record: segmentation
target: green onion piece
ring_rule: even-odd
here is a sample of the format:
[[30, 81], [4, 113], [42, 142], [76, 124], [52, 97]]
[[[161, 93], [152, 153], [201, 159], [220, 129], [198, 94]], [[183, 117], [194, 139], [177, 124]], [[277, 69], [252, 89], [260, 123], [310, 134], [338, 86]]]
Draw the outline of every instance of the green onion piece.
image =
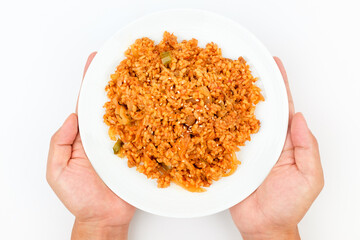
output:
[[169, 51], [165, 52], [160, 53], [160, 57], [162, 62], [162, 64], [166, 66], [167, 65], [171, 62], [172, 59]]
[[121, 148], [124, 144], [119, 138], [115, 144], [114, 143], [113, 150], [114, 154], [118, 154]]

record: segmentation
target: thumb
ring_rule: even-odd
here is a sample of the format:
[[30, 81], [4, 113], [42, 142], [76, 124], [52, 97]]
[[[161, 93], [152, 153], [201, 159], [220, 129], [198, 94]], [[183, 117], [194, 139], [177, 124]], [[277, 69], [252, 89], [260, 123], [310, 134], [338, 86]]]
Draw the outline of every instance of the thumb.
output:
[[73, 144], [78, 132], [78, 126], [77, 115], [73, 113], [68, 117], [58, 131], [53, 135], [51, 139], [47, 165], [47, 179], [50, 183], [54, 179], [56, 179], [71, 157], [72, 149], [72, 144]]
[[320, 160], [319, 149], [318, 144], [316, 139], [313, 135], [308, 127], [305, 119], [302, 113], [296, 113], [292, 119], [291, 128], [291, 137], [294, 149], [295, 162], [300, 172], [307, 176], [318, 176], [322, 175], [322, 169]]

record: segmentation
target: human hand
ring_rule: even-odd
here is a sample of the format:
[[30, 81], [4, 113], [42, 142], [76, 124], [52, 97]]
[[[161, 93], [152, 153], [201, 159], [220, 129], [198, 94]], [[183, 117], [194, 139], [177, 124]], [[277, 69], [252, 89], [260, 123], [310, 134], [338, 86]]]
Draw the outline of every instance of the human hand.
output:
[[287, 91], [289, 103], [289, 127], [284, 147], [279, 159], [267, 177], [257, 190], [244, 200], [230, 209], [231, 214], [236, 225], [245, 240], [252, 239], [260, 239], [264, 240], [269, 239], [300, 239], [297, 227], [297, 225], [306, 213], [324, 186], [324, 181], [317, 140], [310, 131], [302, 114], [298, 113], [295, 114], [293, 101], [289, 87], [287, 76], [283, 65], [279, 58], [275, 57], [275, 60], [281, 72], [284, 79]]
[[[79, 135], [77, 114], [71, 114], [60, 128], [52, 137], [49, 151], [46, 177], [49, 184], [59, 198], [72, 214], [76, 217], [72, 234], [72, 239], [127, 239], [127, 232], [129, 224], [136, 209], [121, 199], [110, 190], [102, 181], [95, 171], [86, 155]], [[92, 53], [89, 57], [84, 70], [84, 76], [93, 58], [95, 57], [96, 53]]]

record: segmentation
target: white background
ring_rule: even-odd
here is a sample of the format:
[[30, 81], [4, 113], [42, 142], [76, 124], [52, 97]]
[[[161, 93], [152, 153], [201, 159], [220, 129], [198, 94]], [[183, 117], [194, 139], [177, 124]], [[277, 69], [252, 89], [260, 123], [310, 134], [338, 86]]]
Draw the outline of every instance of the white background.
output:
[[[85, 1], [24, 1], [0, 1], [0, 219], [0, 239], [23, 239], [52, 240], [69, 239], [74, 218], [60, 202], [45, 181], [45, 174], [48, 146], [51, 135], [74, 109], [85, 62], [89, 53], [98, 49], [102, 43], [123, 26], [139, 17], [152, 12], [172, 8], [190, 8], [210, 10], [235, 20], [255, 34], [267, 47], [272, 54], [281, 57], [287, 70], [297, 111], [302, 111], [319, 142], [325, 177], [325, 187], [299, 226], [302, 239], [360, 239], [360, 159], [358, 151], [360, 147], [360, 79], [359, 75], [360, 65], [360, 6], [357, 0], [329, 1], [324, 0], [274, 1], [227, 1], [197, 1], [193, 0], [171, 1]], [[227, 211], [207, 217], [192, 219], [175, 219], [159, 217], [138, 210], [130, 227], [129, 240], [202, 239], [212, 240], [225, 239], [233, 240], [241, 238]]]

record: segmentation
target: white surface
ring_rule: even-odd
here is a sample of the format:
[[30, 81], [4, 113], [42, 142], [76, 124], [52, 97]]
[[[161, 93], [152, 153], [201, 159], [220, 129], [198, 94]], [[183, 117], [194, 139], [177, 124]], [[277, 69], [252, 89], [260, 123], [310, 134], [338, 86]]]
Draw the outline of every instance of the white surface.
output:
[[[360, 130], [359, 95], [360, 83], [359, 70], [360, 66], [359, 1], [329, 1], [323, 0], [283, 1], [187, 1], [118, 1], [103, 1], [98, 4], [86, 1], [1, 1], [0, 6], [0, 107], [1, 111], [0, 126], [0, 239], [23, 239], [52, 240], [69, 239], [73, 218], [61, 204], [45, 182], [45, 171], [48, 146], [51, 135], [74, 108], [84, 65], [88, 54], [97, 49], [113, 32], [136, 18], [154, 11], [177, 7], [192, 7], [214, 11], [237, 21], [256, 35], [273, 54], [281, 57], [287, 70], [297, 110], [304, 113], [312, 130], [319, 140], [323, 166], [325, 173], [325, 187], [299, 226], [303, 239], [360, 239], [358, 228], [360, 224], [360, 170], [359, 143]], [[175, 219], [159, 217], [138, 211], [130, 228], [130, 240], [201, 239], [213, 240], [222, 239], [241, 239], [227, 211], [208, 217], [193, 219]]]
[[[206, 216], [228, 209], [247, 197], [260, 185], [280, 156], [285, 140], [288, 124], [288, 100], [284, 83], [280, 72], [273, 58], [266, 48], [249, 32], [234, 21], [206, 11], [174, 10], [166, 12], [162, 11], [142, 18], [120, 30], [101, 47], [89, 68], [84, 79], [80, 93], [78, 109], [80, 134], [85, 151], [96, 171], [113, 192], [129, 203], [137, 208], [160, 216], [184, 218]], [[256, 116], [261, 122], [261, 127], [258, 133], [251, 136], [252, 140], [237, 153], [237, 157], [242, 163], [238, 168], [235, 173], [214, 183], [204, 193], [192, 193], [175, 184], [165, 189], [158, 188], [155, 180], [149, 180], [145, 175], [137, 173], [135, 168], [128, 169], [126, 157], [122, 160], [113, 154], [112, 147], [115, 142], [110, 140], [108, 133], [108, 127], [103, 121], [104, 110], [103, 106], [108, 99], [104, 90], [117, 65], [124, 59], [124, 53], [135, 40], [146, 36], [159, 43], [165, 30], [175, 33], [178, 37], [180, 42], [184, 39], [197, 38], [201, 47], [212, 41], [218, 44], [222, 49], [223, 56], [234, 59], [243, 56], [252, 67], [254, 76], [260, 78], [263, 93], [266, 97], [265, 101], [258, 104], [256, 110]], [[169, 19], [164, 23], [163, 18]]]

